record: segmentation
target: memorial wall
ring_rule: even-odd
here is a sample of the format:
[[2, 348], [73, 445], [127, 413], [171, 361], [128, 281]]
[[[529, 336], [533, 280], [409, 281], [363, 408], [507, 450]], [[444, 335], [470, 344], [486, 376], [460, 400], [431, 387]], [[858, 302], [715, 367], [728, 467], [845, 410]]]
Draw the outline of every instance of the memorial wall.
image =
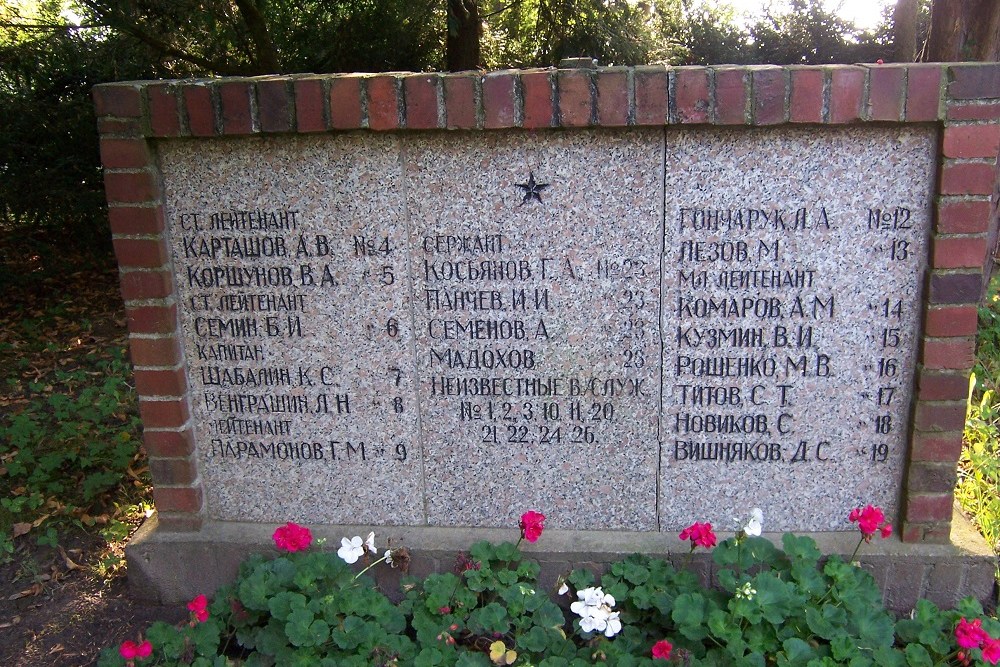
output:
[[[503, 542], [528, 508], [546, 513], [546, 538], [529, 549], [547, 577], [620, 559], [625, 554], [687, 551], [676, 532], [695, 521], [711, 522], [721, 537], [742, 524], [752, 507], [763, 508], [766, 533], [810, 531], [825, 552], [850, 555], [857, 543], [846, 516], [855, 506], [879, 505], [893, 524], [893, 538], [868, 544], [860, 556], [891, 609], [907, 613], [923, 597], [948, 607], [967, 594], [987, 601], [996, 581], [994, 553], [953, 507], [978, 314], [1000, 216], [1000, 63], [907, 65], [579, 68], [489, 72], [310, 75], [104, 84], [94, 90], [105, 182], [156, 510], [126, 549], [131, 586], [139, 595], [180, 602], [230, 581], [244, 555], [269, 550], [274, 526], [293, 519], [332, 539], [376, 529], [380, 538], [409, 548], [415, 573], [450, 571], [456, 552], [483, 538]], [[712, 565], [694, 558], [707, 578]]]
[[872, 502], [895, 514], [904, 472], [935, 166], [936, 132], [920, 127], [841, 127], [821, 129], [594, 130], [538, 135], [519, 133], [336, 136], [163, 142], [158, 149], [198, 460], [208, 516], [219, 520], [384, 525], [505, 526], [530, 507], [545, 511], [553, 528], [673, 532], [697, 520], [728, 526], [759, 505], [773, 530], [846, 530], [849, 509]]

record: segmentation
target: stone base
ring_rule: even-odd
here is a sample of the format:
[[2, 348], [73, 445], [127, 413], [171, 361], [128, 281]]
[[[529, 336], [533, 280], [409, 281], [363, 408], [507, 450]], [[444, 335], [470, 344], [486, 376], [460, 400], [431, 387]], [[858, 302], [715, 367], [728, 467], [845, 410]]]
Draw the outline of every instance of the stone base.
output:
[[[209, 594], [235, 578], [240, 562], [253, 552], [274, 552], [271, 535], [276, 526], [223, 522], [206, 522], [200, 531], [185, 533], [160, 530], [155, 515], [139, 529], [126, 549], [130, 587], [134, 596], [169, 604], [186, 602], [201, 593]], [[950, 545], [901, 543], [896, 536], [883, 540], [877, 538], [860, 550], [859, 559], [878, 581], [887, 608], [904, 615], [923, 597], [942, 607], [951, 607], [967, 595], [977, 598], [989, 609], [996, 609], [996, 559], [990, 548], [962, 514], [955, 511]], [[688, 547], [673, 534], [546, 530], [537, 545], [523, 544], [525, 556], [540, 562], [542, 586], [553, 586], [558, 576], [577, 566], [596, 569], [636, 552], [667, 556], [677, 564], [687, 557]], [[453, 569], [456, 555], [478, 540], [513, 541], [518, 537], [517, 529], [387, 527], [376, 530], [377, 545], [407, 546], [411, 554], [410, 574], [419, 576]], [[857, 533], [806, 533], [815, 539], [823, 553], [850, 556], [857, 543]], [[351, 526], [311, 527], [315, 538], [327, 538], [327, 548], [336, 549], [342, 536], [366, 535], [371, 527]], [[376, 567], [372, 572], [388, 595], [398, 594], [399, 571]], [[708, 554], [697, 554], [691, 564], [707, 583], [715, 566]], [[764, 534], [780, 546], [780, 534]]]

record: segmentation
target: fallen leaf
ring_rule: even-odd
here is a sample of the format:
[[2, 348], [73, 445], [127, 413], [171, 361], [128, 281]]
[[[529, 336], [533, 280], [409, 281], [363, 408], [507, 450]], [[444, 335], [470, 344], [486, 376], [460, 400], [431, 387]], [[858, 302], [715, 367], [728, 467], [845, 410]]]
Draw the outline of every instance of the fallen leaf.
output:
[[29, 533], [33, 526], [30, 522], [28, 523], [14, 523], [12, 527], [12, 538], [16, 538], [20, 536]]
[[69, 557], [64, 549], [59, 545], [59, 551], [63, 558], [65, 564], [68, 570], [74, 570], [81, 569], [81, 566], [75, 562]]
[[26, 597], [36, 596], [42, 592], [43, 588], [42, 584], [34, 584], [29, 588], [8, 597], [8, 600], [15, 600]]
[[8, 621], [0, 622], [0, 629], [10, 628], [20, 623], [22, 617], [18, 616], [14, 616]]

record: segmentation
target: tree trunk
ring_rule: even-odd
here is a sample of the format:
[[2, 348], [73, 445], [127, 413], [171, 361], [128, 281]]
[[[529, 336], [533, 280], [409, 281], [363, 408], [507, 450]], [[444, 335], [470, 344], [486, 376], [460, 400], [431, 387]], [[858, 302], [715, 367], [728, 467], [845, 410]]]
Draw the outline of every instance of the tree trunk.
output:
[[893, 15], [894, 45], [894, 61], [903, 63], [914, 62], [916, 55], [917, 24], [918, 14], [918, 0], [897, 0]]
[[446, 52], [446, 69], [450, 71], [457, 71], [478, 69], [481, 64], [481, 53], [480, 40], [481, 24], [478, 6], [478, 0], [447, 0], [447, 29]]
[[926, 60], [931, 61], [986, 61], [1000, 59], [1000, 3], [995, 0], [934, 0], [932, 5], [931, 24]]
[[266, 22], [258, 7], [250, 0], [235, 0], [254, 47], [254, 65], [257, 70], [256, 74], [275, 74], [280, 72], [280, 67], [276, 50], [270, 37]]

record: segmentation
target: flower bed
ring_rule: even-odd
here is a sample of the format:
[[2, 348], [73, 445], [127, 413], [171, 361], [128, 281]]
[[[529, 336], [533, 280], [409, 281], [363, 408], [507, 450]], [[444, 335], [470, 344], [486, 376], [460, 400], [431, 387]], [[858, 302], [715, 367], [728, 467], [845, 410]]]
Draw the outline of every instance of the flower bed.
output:
[[[594, 665], [650, 665], [787, 666], [878, 665], [905, 667], [996, 664], [1000, 659], [1000, 625], [970, 597], [953, 610], [942, 610], [922, 600], [908, 619], [896, 620], [882, 607], [879, 589], [870, 575], [851, 561], [832, 556], [822, 561], [814, 540], [785, 533], [780, 550], [760, 535], [764, 517], [756, 510], [736, 536], [719, 542], [710, 523], [695, 523], [680, 534], [695, 549], [710, 549], [718, 570], [719, 589], [705, 589], [687, 566], [677, 569], [665, 560], [636, 554], [611, 565], [599, 581], [589, 570], [577, 569], [561, 577], [551, 595], [538, 587], [539, 565], [522, 558], [520, 544], [538, 540], [544, 531], [544, 515], [530, 510], [522, 516], [518, 543], [477, 543], [456, 559], [455, 572], [403, 579], [404, 600], [394, 605], [364, 573], [376, 566], [406, 568], [410, 556], [405, 548], [389, 548], [379, 558], [375, 534], [344, 538], [336, 554], [314, 548], [309, 529], [290, 523], [275, 530], [276, 559], [255, 555], [243, 563], [236, 582], [217, 591], [210, 603], [202, 594], [189, 603], [190, 620], [177, 626], [156, 622], [143, 636], [102, 652], [99, 666], [198, 665], [476, 666], [507, 665], [562, 667]], [[859, 546], [892, 530], [880, 509], [870, 506], [851, 511], [850, 520], [859, 524]]]

